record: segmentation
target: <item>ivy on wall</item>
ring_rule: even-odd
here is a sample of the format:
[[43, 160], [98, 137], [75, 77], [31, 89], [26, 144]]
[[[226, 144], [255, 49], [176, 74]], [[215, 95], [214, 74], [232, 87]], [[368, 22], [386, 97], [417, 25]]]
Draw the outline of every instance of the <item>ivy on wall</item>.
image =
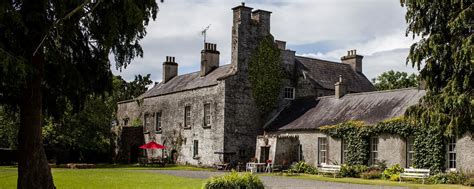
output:
[[414, 145], [414, 166], [421, 168], [429, 168], [435, 173], [440, 171], [443, 169], [445, 160], [445, 147], [446, 141], [441, 130], [431, 129], [424, 129], [409, 122], [402, 117], [399, 117], [372, 125], [367, 125], [360, 121], [350, 121], [331, 126], [325, 126], [320, 128], [320, 131], [332, 137], [343, 139], [346, 143], [347, 147], [346, 164], [353, 165], [364, 165], [368, 163], [369, 159], [369, 141], [370, 137], [382, 134], [387, 134], [398, 135], [404, 138], [411, 136], [415, 138]]
[[249, 78], [252, 88], [252, 94], [256, 102], [256, 104], [260, 112], [263, 115], [267, 113], [273, 109], [278, 99], [280, 93], [283, 73], [281, 63], [280, 51], [274, 42], [274, 39], [272, 35], [268, 35], [261, 40], [258, 45], [254, 52], [252, 53], [249, 64]]

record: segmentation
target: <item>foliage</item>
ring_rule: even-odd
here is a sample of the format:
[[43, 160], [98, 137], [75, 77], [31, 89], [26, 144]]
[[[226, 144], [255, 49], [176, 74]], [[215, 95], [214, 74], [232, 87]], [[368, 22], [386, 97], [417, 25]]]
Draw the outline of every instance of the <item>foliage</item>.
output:
[[18, 114], [13, 112], [6, 109], [2, 106], [0, 106], [0, 148], [9, 148], [16, 149], [17, 145], [17, 136], [18, 130], [19, 118]]
[[315, 167], [310, 165], [303, 161], [299, 161], [301, 162], [294, 163], [291, 165], [289, 170], [287, 171], [293, 173], [297, 173], [314, 174], [312, 175], [318, 174], [318, 169]]
[[252, 94], [256, 102], [259, 111], [263, 114], [267, 113], [273, 109], [278, 99], [280, 92], [282, 83], [281, 79], [283, 75], [282, 67], [281, 64], [280, 51], [274, 42], [273, 36], [269, 35], [260, 41], [257, 47], [251, 56], [249, 64], [249, 78], [252, 88]]
[[368, 169], [368, 167], [364, 165], [349, 165], [343, 164], [341, 167], [339, 174], [342, 177], [350, 177], [359, 178], [361, 173], [366, 172]]
[[360, 174], [360, 177], [364, 179], [377, 179], [381, 178], [382, 173], [381, 172], [380, 170], [374, 170], [376, 169], [368, 171], [367, 171]]
[[405, 170], [398, 164], [397, 164], [393, 166], [384, 170], [382, 174], [382, 178], [391, 180], [396, 178], [398, 180], [400, 173], [401, 173]]
[[202, 188], [205, 189], [219, 189], [223, 188], [232, 189], [263, 189], [264, 187], [262, 181], [255, 175], [250, 174], [252, 173], [240, 173], [233, 171], [230, 173], [219, 176], [213, 177], [206, 181], [206, 182]]
[[371, 136], [377, 136], [381, 134], [391, 134], [398, 135], [405, 138], [411, 136], [415, 137], [414, 146], [415, 153], [414, 156], [414, 161], [415, 167], [424, 168], [429, 168], [434, 173], [439, 172], [442, 170], [445, 160], [445, 145], [446, 141], [440, 130], [436, 130], [436, 127], [432, 127], [428, 129], [422, 129], [403, 117], [400, 117], [378, 123], [374, 125], [365, 125], [361, 122], [353, 121], [346, 122], [331, 126], [325, 126], [319, 129], [330, 136], [343, 139], [346, 142], [348, 151], [346, 159], [346, 163], [350, 165], [367, 164], [369, 156], [369, 140]]
[[452, 136], [461, 135], [468, 131], [474, 134], [474, 102], [473, 95], [474, 77], [473, 73], [474, 67], [474, 37], [472, 29], [472, 19], [474, 16], [474, 5], [471, 0], [432, 1], [416, 0], [402, 0], [401, 4], [407, 8], [406, 19], [408, 24], [407, 31], [407, 35], [411, 33], [413, 37], [417, 36], [421, 39], [411, 46], [407, 62], [411, 62], [413, 67], [420, 69], [420, 77], [426, 84], [427, 93], [422, 99], [419, 104], [413, 107], [408, 110], [408, 117], [414, 122], [425, 128], [435, 127], [446, 136]]
[[128, 0], [106, 1], [101, 0], [71, 1], [56, 1], [46, 0], [28, 1], [13, 0], [0, 2], [0, 103], [10, 109], [19, 108], [20, 120], [18, 147], [19, 151], [19, 188], [54, 188], [53, 180], [46, 159], [46, 155], [42, 146], [41, 130], [43, 117], [52, 116], [59, 119], [71, 108], [75, 111], [81, 109], [90, 96], [112, 90], [112, 76], [109, 54], [115, 59], [115, 66], [120, 69], [126, 67], [134, 58], [143, 56], [143, 52], [139, 42], [146, 34], [146, 27], [151, 19], [155, 19], [158, 9], [156, 0], [148, 0], [132, 1]]
[[463, 185], [470, 186], [474, 186], [474, 178], [470, 178], [466, 179], [466, 180], [463, 184]]
[[[134, 81], [126, 82], [119, 76], [113, 77], [113, 90], [109, 93], [102, 95], [90, 95], [86, 101], [83, 108], [75, 113], [70, 104], [68, 109], [63, 113], [64, 117], [61, 119], [46, 119], [43, 129], [44, 143], [52, 153], [50, 158], [55, 158], [59, 163], [72, 162], [103, 162], [108, 160], [107, 154], [110, 150], [110, 146], [111, 134], [110, 129], [116, 114], [117, 102], [125, 96], [142, 94], [147, 90], [146, 86], [152, 82], [149, 80], [150, 74], [144, 77], [140, 75], [136, 76]], [[67, 157], [68, 153], [78, 154], [77, 157]], [[140, 127], [141, 122], [138, 119]], [[104, 157], [98, 158], [99, 155]]]
[[468, 177], [463, 173], [452, 172], [448, 172], [446, 173], [439, 173], [430, 177], [429, 177], [428, 181], [429, 183], [438, 184], [461, 184], [465, 183], [468, 179]]
[[406, 72], [402, 72], [390, 70], [390, 71], [385, 72], [375, 78], [371, 79], [374, 84], [374, 85], [377, 90], [387, 90], [404, 88], [413, 87], [417, 87], [418, 85], [418, 80], [416, 75], [412, 74], [408, 75]]
[[386, 160], [378, 160], [376, 161], [370, 166], [368, 170], [370, 171], [371, 170], [376, 170], [382, 172], [387, 168]]

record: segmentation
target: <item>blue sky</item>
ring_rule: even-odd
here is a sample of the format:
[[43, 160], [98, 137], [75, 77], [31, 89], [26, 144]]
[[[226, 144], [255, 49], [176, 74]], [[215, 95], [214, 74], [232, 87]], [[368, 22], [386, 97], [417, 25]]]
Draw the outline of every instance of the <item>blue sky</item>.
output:
[[[246, 5], [255, 9], [263, 9], [273, 12], [271, 18], [271, 32], [276, 38], [287, 42], [287, 48], [295, 50], [297, 55], [320, 58], [339, 62], [341, 56], [345, 55], [349, 49], [357, 49], [358, 54], [364, 55], [363, 64], [363, 72], [370, 80], [385, 71], [392, 70], [404, 71], [410, 73], [418, 71], [405, 64], [409, 47], [415, 41], [405, 35], [406, 24], [404, 19], [405, 9], [395, 0], [259, 0], [255, 1], [245, 1]], [[135, 74], [151, 74], [152, 80], [157, 82], [161, 81], [162, 64], [166, 56], [175, 56], [179, 66], [179, 75], [200, 70], [200, 54], [203, 44], [203, 38], [200, 34], [201, 30], [210, 24], [210, 28], [208, 32], [208, 42], [216, 43], [220, 54], [221, 65], [230, 63], [230, 50], [232, 18], [232, 8], [240, 4], [242, 0], [169, 0], [159, 4], [160, 8], [156, 21], [149, 23], [147, 36], [141, 42], [144, 52], [144, 57], [135, 59], [128, 67], [120, 72], [112, 65], [113, 74], [122, 75], [125, 80], [133, 80]]]

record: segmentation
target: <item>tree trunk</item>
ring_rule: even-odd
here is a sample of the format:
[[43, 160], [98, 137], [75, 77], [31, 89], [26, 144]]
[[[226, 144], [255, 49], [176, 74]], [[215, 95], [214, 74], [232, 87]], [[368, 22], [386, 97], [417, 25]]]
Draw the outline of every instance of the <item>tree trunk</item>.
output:
[[20, 104], [20, 126], [18, 135], [19, 151], [18, 179], [17, 188], [22, 189], [51, 189], [55, 188], [52, 177], [50, 168], [48, 164], [42, 141], [42, 123], [43, 119], [42, 114], [42, 84], [44, 73], [44, 59], [40, 52], [32, 58], [31, 63], [34, 69], [33, 76], [28, 79], [27, 84], [27, 88], [22, 95], [22, 101]]

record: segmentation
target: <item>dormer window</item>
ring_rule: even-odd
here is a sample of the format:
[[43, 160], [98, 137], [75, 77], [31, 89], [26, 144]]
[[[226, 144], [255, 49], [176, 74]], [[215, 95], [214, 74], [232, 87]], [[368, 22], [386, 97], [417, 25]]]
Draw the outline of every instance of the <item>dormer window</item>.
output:
[[284, 98], [289, 100], [293, 100], [295, 97], [295, 88], [291, 87], [285, 87], [284, 92]]

